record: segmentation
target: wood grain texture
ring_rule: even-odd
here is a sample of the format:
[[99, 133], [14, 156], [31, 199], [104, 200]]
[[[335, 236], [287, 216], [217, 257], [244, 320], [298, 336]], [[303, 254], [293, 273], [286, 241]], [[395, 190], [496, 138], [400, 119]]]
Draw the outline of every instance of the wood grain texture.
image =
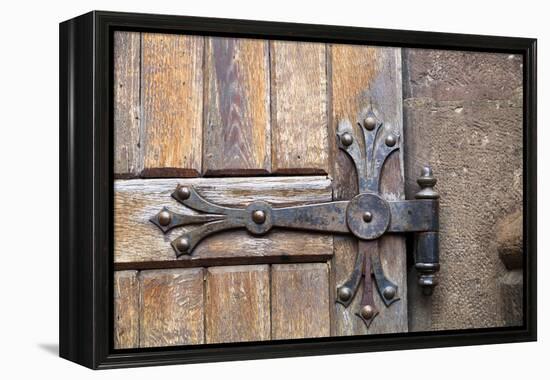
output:
[[139, 346], [139, 283], [137, 275], [138, 271], [118, 271], [114, 273], [114, 295], [113, 299], [114, 305], [114, 349], [134, 348]]
[[206, 302], [205, 306], [206, 314], [206, 343], [216, 343], [246, 341], [260, 341], [270, 339], [270, 301], [269, 266], [265, 265], [256, 266], [252, 265], [244, 266], [212, 267], [207, 269], [206, 286]]
[[236, 264], [235, 259], [240, 258], [258, 259], [264, 262], [280, 262], [284, 260], [292, 261], [293, 258], [311, 261], [319, 261], [330, 258], [332, 254], [332, 236], [327, 234], [275, 231], [260, 237], [252, 236], [244, 231], [232, 231], [213, 235], [203, 240], [195, 249], [193, 255], [177, 259], [170, 242], [182, 233], [183, 228], [175, 229], [165, 235], [148, 220], [165, 206], [174, 211], [184, 213], [193, 213], [189, 209], [175, 201], [170, 195], [179, 183], [193, 185], [204, 198], [215, 203], [229, 206], [242, 207], [255, 200], [263, 200], [279, 206], [330, 201], [332, 196], [331, 181], [325, 177], [264, 177], [266, 178], [181, 179], [115, 180], [114, 218], [114, 263], [172, 262], [177, 265], [186, 266], [204, 265], [227, 260], [227, 264]]
[[140, 149], [141, 140], [140, 125], [141, 110], [140, 95], [141, 51], [141, 38], [140, 33], [116, 31], [114, 35], [114, 136], [114, 173], [118, 176], [136, 176], [142, 169]]
[[[408, 332], [408, 308], [407, 265], [407, 258], [406, 241], [404, 235], [392, 234], [388, 234], [379, 239], [378, 248], [382, 266], [387, 278], [398, 285], [398, 294], [400, 300], [392, 304], [388, 309], [376, 293], [375, 303], [380, 311], [379, 315], [372, 323], [368, 331], [373, 334], [380, 333]], [[380, 188], [383, 198], [387, 200], [405, 199], [403, 166], [402, 155], [397, 151], [389, 157], [382, 171]], [[397, 130], [402, 137], [401, 122]]]
[[140, 272], [141, 299], [140, 318], [140, 347], [154, 347], [204, 343], [204, 303], [203, 268], [192, 268], [190, 269], [176, 269], [145, 271]]
[[171, 177], [182, 177], [197, 176], [201, 170], [202, 145], [203, 97], [203, 68], [204, 38], [199, 36], [190, 36], [170, 34], [154, 34], [144, 33], [142, 37], [142, 81], [143, 129], [144, 133], [143, 144], [143, 168], [142, 176]]
[[329, 298], [329, 280], [328, 265], [324, 263], [311, 263], [307, 264], [293, 264], [273, 265], [271, 276], [271, 297], [272, 339], [292, 339], [330, 336], [330, 306], [332, 302]]
[[329, 173], [329, 151], [327, 103], [326, 49], [325, 44], [296, 42], [272, 41], [270, 49], [271, 54], [272, 134], [272, 171], [278, 173]]
[[213, 37], [207, 39], [205, 57], [205, 132], [203, 166], [204, 175], [251, 175], [268, 173], [271, 168], [270, 96], [269, 59], [268, 42], [264, 40], [242, 39]]
[[[363, 119], [367, 111], [372, 110], [384, 125], [402, 136], [402, 104], [401, 49], [348, 45], [332, 45], [329, 49], [329, 66], [332, 110], [331, 119], [333, 137], [339, 121], [346, 119], [350, 121], [357, 136], [362, 136], [357, 123]], [[355, 314], [359, 307], [362, 291], [362, 285], [348, 309], [339, 304], [334, 304], [332, 334], [337, 336], [407, 331], [407, 295], [406, 272], [406, 252], [404, 238], [397, 236], [386, 236], [381, 238], [379, 246], [381, 261], [388, 278], [398, 285], [400, 300], [387, 309], [382, 303], [375, 291], [375, 300], [380, 312], [368, 330]], [[354, 165], [344, 152], [337, 148], [336, 139], [332, 137], [333, 161], [333, 194], [335, 200], [349, 199], [357, 193], [357, 178]], [[334, 237], [334, 256], [332, 262], [331, 293], [346, 280], [351, 272], [357, 252], [357, 245], [354, 238]], [[388, 160], [381, 176], [381, 191], [386, 199], [404, 199], [403, 168], [401, 152], [393, 154]], [[362, 139], [358, 139], [359, 143], [363, 144]]]

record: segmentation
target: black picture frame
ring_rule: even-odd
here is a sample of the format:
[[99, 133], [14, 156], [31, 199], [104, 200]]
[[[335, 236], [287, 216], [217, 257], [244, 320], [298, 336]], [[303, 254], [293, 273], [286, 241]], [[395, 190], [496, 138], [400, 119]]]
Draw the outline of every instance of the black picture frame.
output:
[[[60, 356], [93, 369], [267, 358], [437, 347], [535, 341], [537, 336], [536, 267], [536, 123], [537, 119], [536, 88], [536, 39], [408, 31], [272, 22], [93, 11], [60, 24], [60, 291]], [[290, 340], [246, 343], [211, 344], [162, 348], [113, 350], [113, 262], [112, 258], [113, 224], [113, 114], [112, 95], [113, 34], [116, 30], [158, 32], [375, 45], [455, 50], [484, 51], [523, 55], [523, 151], [524, 269], [523, 326], [511, 328], [498, 328]]]

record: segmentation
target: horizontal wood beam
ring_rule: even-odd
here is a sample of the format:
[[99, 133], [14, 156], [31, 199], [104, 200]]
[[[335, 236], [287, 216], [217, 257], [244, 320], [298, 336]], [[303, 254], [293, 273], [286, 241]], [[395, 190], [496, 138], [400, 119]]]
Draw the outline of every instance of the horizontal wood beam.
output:
[[331, 258], [333, 253], [332, 235], [297, 231], [274, 230], [264, 236], [253, 236], [244, 230], [233, 230], [209, 236], [199, 243], [191, 255], [178, 258], [169, 243], [183, 233], [185, 228], [193, 228], [193, 226], [175, 229], [165, 234], [148, 220], [164, 207], [179, 213], [192, 213], [193, 211], [180, 204], [172, 198], [171, 194], [178, 184], [193, 185], [206, 200], [226, 206], [243, 207], [253, 201], [261, 200], [271, 202], [275, 207], [332, 201], [331, 180], [323, 176], [307, 177], [196, 178], [190, 179], [149, 179], [115, 180], [114, 221], [114, 261], [116, 270], [135, 269], [152, 269], [228, 265], [312, 262], [324, 262]]

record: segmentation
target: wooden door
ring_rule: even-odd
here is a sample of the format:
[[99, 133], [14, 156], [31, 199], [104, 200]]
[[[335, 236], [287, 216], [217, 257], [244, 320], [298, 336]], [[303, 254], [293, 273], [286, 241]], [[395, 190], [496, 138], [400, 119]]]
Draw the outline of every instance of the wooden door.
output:
[[[369, 328], [355, 315], [361, 299], [362, 286], [349, 308], [335, 303], [335, 290], [351, 273], [357, 251], [356, 237], [278, 229], [259, 237], [240, 230], [219, 233], [202, 241], [191, 255], [177, 258], [170, 243], [181, 231], [173, 230], [165, 235], [148, 220], [163, 207], [179, 210], [183, 207], [169, 196], [178, 184], [192, 184], [205, 199], [226, 206], [245, 206], [256, 199], [270, 202], [274, 207], [349, 199], [358, 193], [357, 178], [351, 160], [336, 147], [337, 122], [348, 120], [354, 128], [368, 109], [402, 137], [401, 49], [393, 48], [162, 34], [116, 32], [114, 38], [114, 198], [114, 348], [128, 348], [403, 332], [407, 331], [406, 251], [403, 236], [383, 236], [378, 247], [385, 273], [398, 287], [400, 300], [386, 308], [376, 293], [374, 298], [380, 312]], [[402, 151], [390, 155], [382, 173], [381, 188], [385, 199], [404, 199]]]

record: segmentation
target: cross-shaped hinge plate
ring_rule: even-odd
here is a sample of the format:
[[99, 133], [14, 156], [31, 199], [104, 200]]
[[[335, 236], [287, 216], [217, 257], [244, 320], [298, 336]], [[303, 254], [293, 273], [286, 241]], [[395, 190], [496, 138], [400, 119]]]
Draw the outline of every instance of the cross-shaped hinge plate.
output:
[[358, 250], [354, 267], [347, 281], [337, 287], [337, 302], [348, 308], [354, 297], [363, 277], [364, 281], [363, 295], [357, 315], [369, 327], [378, 313], [373, 297], [373, 284], [387, 307], [399, 300], [398, 286], [386, 277], [376, 245], [379, 237], [386, 233], [414, 233], [415, 241], [414, 254], [419, 283], [427, 295], [431, 294], [436, 283], [433, 275], [439, 270], [439, 242], [438, 238], [439, 222], [439, 195], [433, 188], [436, 182], [429, 167], [424, 167], [418, 180], [421, 189], [415, 196], [415, 200], [385, 200], [380, 193], [380, 175], [387, 158], [400, 148], [401, 137], [383, 125], [372, 111], [368, 111], [365, 118], [359, 123], [364, 143], [364, 150], [360, 145], [349, 121], [343, 120], [338, 124], [337, 136], [339, 149], [347, 153], [353, 162], [357, 173], [359, 194], [349, 200], [280, 208], [273, 207], [267, 202], [259, 201], [250, 203], [246, 208], [234, 208], [217, 205], [206, 200], [191, 186], [178, 186], [172, 194], [172, 198], [199, 213], [192, 215], [179, 214], [164, 208], [149, 220], [156, 225], [165, 233], [175, 228], [190, 225], [197, 225], [171, 242], [178, 257], [191, 254], [200, 241], [211, 234], [230, 229], [245, 228], [253, 235], [264, 235], [274, 227], [339, 234], [350, 234], [358, 238]]

